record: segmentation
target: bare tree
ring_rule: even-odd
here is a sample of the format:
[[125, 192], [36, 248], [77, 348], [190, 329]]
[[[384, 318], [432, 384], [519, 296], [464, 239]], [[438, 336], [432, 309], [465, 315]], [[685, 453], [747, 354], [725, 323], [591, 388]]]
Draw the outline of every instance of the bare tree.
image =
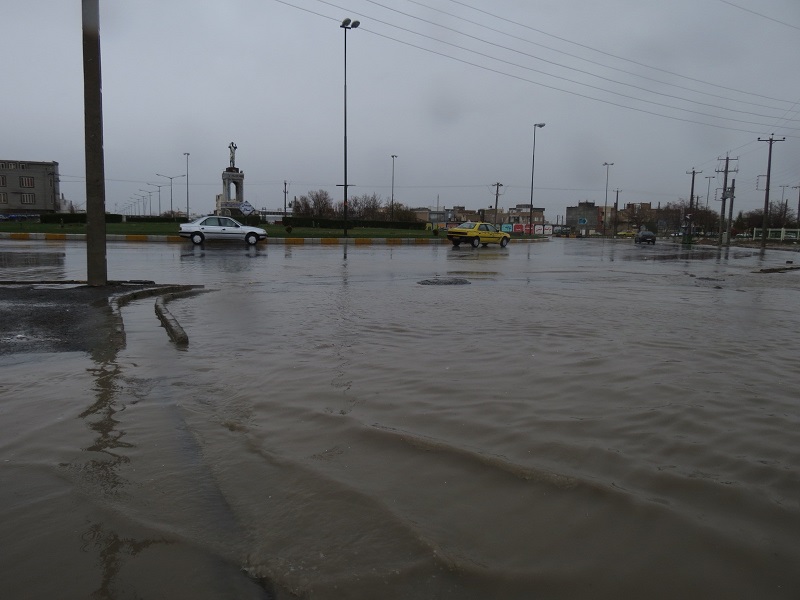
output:
[[[783, 227], [789, 222], [795, 220], [795, 216], [793, 211], [786, 203], [776, 202], [770, 202], [770, 208], [767, 221], [768, 227], [776, 229]], [[736, 220], [736, 224], [741, 225], [743, 229], [751, 230], [754, 228], [761, 228], [763, 225], [763, 209], [756, 209], [745, 213], [740, 212]]]
[[367, 220], [378, 220], [387, 218], [383, 210], [382, 198], [374, 193], [370, 195], [366, 194], [359, 196], [355, 196], [350, 199], [350, 207], [355, 218]]
[[680, 231], [683, 224], [683, 214], [687, 208], [685, 203], [683, 202], [675, 203], [671, 202], [666, 204], [666, 206], [660, 210], [660, 219], [665, 222], [667, 231], [672, 232], [676, 232]]
[[656, 211], [651, 208], [646, 204], [629, 204], [621, 213], [624, 218], [632, 229], [637, 231], [644, 227], [648, 228], [655, 224], [656, 218]]
[[311, 191], [307, 194], [295, 199], [293, 205], [293, 215], [307, 217], [332, 217], [334, 212], [332, 205], [332, 199], [326, 190], [318, 190], [316, 191]]
[[395, 202], [393, 211], [394, 213], [394, 221], [401, 221], [414, 222], [418, 220], [415, 212], [404, 205], [400, 203]]
[[295, 198], [293, 205], [293, 215], [303, 217], [309, 217], [313, 216], [313, 209], [309, 200], [307, 196], [300, 196], [299, 198]]

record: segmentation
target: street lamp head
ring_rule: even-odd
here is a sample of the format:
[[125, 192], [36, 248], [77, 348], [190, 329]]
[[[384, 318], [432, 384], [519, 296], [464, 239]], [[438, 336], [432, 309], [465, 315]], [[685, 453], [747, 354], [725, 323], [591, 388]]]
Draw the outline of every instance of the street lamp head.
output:
[[543, 128], [545, 125], [545, 123], [538, 123], [534, 124], [534, 127]]
[[603, 166], [612, 166], [614, 165], [613, 161], [612, 163], [605, 162], [604, 161]]
[[390, 156], [394, 159], [395, 159], [399, 156], [398, 155], [394, 155], [394, 154]]
[[351, 23], [351, 29], [359, 28], [360, 22], [356, 20]]

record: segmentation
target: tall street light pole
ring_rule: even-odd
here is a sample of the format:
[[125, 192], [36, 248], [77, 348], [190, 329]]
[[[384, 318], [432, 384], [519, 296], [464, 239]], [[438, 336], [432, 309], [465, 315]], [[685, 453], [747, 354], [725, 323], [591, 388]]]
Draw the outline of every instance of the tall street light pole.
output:
[[395, 168], [395, 160], [397, 157], [397, 155], [391, 155], [392, 161], [392, 185], [391, 192], [390, 215], [390, 221], [393, 221], [393, 216], [394, 194]]
[[189, 222], [189, 159], [190, 153], [186, 152], [184, 154], [186, 157], [186, 218]]
[[604, 162], [602, 166], [606, 166], [607, 175], [606, 179], [605, 200], [603, 218], [603, 235], [606, 236], [607, 207], [608, 202], [608, 192], [609, 172], [609, 168], [615, 164], [613, 163]]
[[344, 228], [344, 237], [347, 237], [348, 202], [347, 198], [348, 194], [348, 173], [347, 160], [348, 156], [347, 145], [347, 31], [356, 28], [360, 25], [360, 21], [353, 21], [349, 18], [345, 18], [342, 22], [340, 26], [344, 31], [344, 182], [343, 186], [344, 190], [343, 206]]
[[185, 174], [182, 175], [170, 176], [163, 175], [158, 173], [155, 175], [166, 178], [170, 180], [170, 213], [174, 221], [173, 197], [173, 180], [176, 178], [185, 177]]
[[152, 186], [157, 188], [158, 192], [158, 216], [161, 216], [162, 212], [161, 207], [161, 188], [165, 186], [167, 184], [152, 184], [148, 183], [147, 185]]
[[[137, 214], [143, 216], [145, 213], [145, 209], [147, 196], [139, 194], [134, 194], [137, 204]], [[139, 205], [141, 205], [141, 209], [139, 209]]]
[[545, 123], [536, 123], [533, 127], [533, 147], [532, 158], [531, 181], [530, 201], [529, 224], [529, 234], [532, 238], [533, 234], [532, 218], [533, 208], [534, 182], [535, 164], [536, 135], [536, 129], [545, 127]]
[[148, 194], [149, 208], [148, 213], [151, 217], [152, 215], [152, 191], [143, 189], [140, 188], [138, 191], [144, 192]]

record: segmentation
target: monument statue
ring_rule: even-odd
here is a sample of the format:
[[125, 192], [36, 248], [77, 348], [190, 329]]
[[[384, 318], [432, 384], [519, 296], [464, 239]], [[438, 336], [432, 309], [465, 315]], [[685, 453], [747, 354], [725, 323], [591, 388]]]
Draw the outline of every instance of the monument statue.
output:
[[232, 142], [229, 144], [230, 156], [230, 167], [235, 167], [235, 153], [237, 148], [236, 143]]

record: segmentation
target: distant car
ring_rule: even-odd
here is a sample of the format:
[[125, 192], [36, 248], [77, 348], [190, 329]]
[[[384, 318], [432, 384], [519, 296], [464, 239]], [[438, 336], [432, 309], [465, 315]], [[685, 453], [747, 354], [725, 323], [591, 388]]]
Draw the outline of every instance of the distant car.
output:
[[468, 221], [447, 230], [447, 239], [451, 241], [454, 247], [458, 247], [462, 242], [471, 244], [474, 249], [481, 245], [486, 246], [491, 243], [496, 243], [505, 248], [510, 240], [510, 234], [498, 230], [493, 224], [482, 222], [472, 222]]
[[656, 241], [656, 236], [652, 231], [643, 230], [636, 233], [634, 237], [634, 242], [638, 244], [641, 243], [648, 243], [654, 245]]
[[267, 238], [267, 233], [264, 229], [245, 225], [232, 218], [224, 216], [205, 216], [189, 223], [181, 224], [179, 234], [182, 237], [188, 238], [196, 245], [202, 244], [205, 240], [228, 240], [244, 242], [250, 245], [255, 245], [259, 241]]

